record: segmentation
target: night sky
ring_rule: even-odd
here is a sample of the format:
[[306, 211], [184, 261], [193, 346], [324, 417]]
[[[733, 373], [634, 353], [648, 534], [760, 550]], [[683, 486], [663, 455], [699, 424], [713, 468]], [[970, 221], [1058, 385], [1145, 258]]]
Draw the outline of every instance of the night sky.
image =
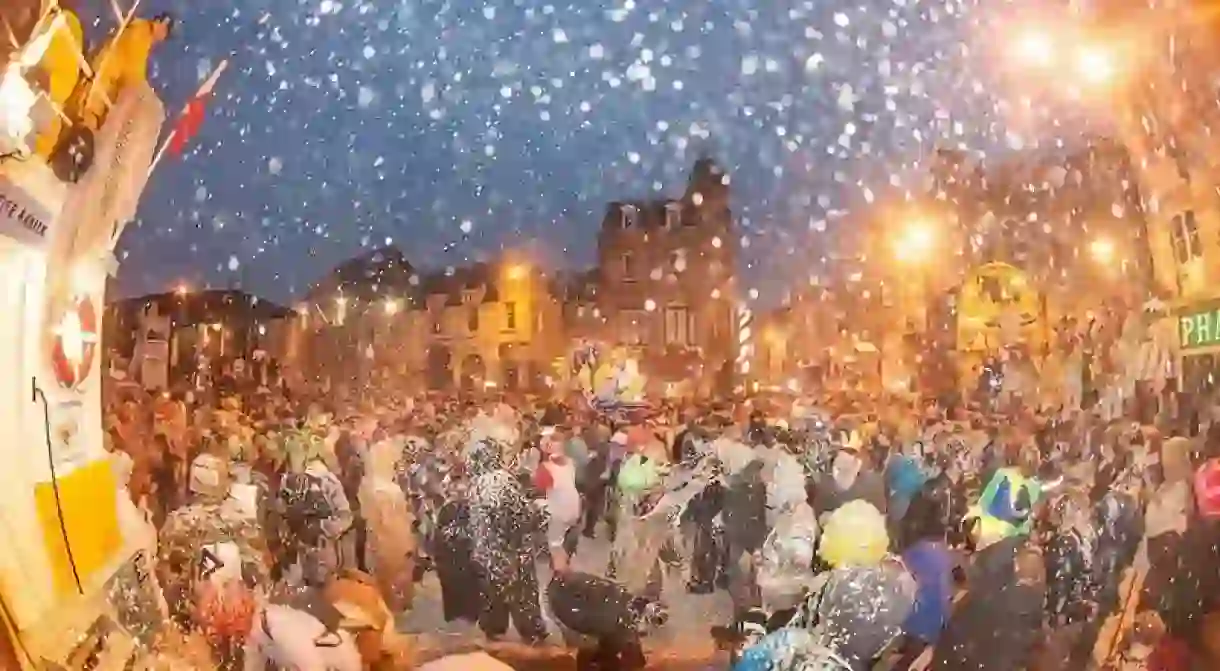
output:
[[[274, 300], [287, 301], [347, 256], [393, 241], [418, 267], [445, 268], [532, 240], [552, 263], [573, 268], [592, 262], [596, 232], [607, 200], [681, 194], [690, 164], [706, 152], [731, 173], [734, 209], [742, 229], [746, 279], [766, 296], [807, 278], [834, 241], [837, 219], [895, 191], [920, 190], [918, 162], [938, 146], [961, 146], [984, 152], [1046, 146], [1045, 109], [1015, 121], [994, 68], [996, 36], [1013, 14], [1001, 0], [849, 0], [557, 1], [531, 0], [312, 0], [186, 1], [144, 0], [141, 15], [171, 9], [180, 19], [177, 34], [153, 56], [152, 80], [174, 114], [219, 59], [231, 59], [202, 131], [183, 159], [168, 159], [153, 176], [138, 215], [122, 241], [121, 295], [164, 291], [183, 281], [195, 288], [239, 286]], [[95, 35], [114, 24], [106, 4]]]

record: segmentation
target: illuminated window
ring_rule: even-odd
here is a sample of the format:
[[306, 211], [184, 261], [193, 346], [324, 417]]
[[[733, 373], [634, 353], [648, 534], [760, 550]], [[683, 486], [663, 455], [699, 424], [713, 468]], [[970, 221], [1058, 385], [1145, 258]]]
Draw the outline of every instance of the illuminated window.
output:
[[630, 252], [624, 253], [622, 258], [623, 270], [623, 277], [624, 281], [633, 282], [636, 280], [636, 265], [634, 255]]
[[686, 306], [672, 306], [665, 309], [665, 345], [687, 346], [693, 343], [693, 316]]
[[1181, 214], [1174, 216], [1171, 222], [1171, 233], [1175, 259], [1180, 265], [1202, 256], [1202, 246], [1195, 214], [1192, 210], [1188, 210]]
[[620, 313], [620, 328], [619, 339], [623, 344], [634, 345], [639, 345], [645, 343], [646, 316], [645, 312], [638, 310], [626, 310]]
[[515, 302], [505, 302], [505, 328], [508, 330], [516, 330], [517, 326], [517, 311]]
[[680, 205], [677, 203], [667, 203], [665, 207], [665, 227], [670, 228], [676, 227], [680, 220]]

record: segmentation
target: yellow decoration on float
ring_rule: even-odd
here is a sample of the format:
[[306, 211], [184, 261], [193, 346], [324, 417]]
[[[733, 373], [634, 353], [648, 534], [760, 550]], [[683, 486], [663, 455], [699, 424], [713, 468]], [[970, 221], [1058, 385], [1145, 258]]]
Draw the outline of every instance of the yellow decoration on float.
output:
[[[111, 564], [122, 547], [122, 539], [117, 516], [117, 493], [119, 489], [109, 460], [102, 459], [77, 468], [58, 478], [59, 506], [56, 500], [55, 486], [49, 482], [37, 483], [34, 493], [37, 513], [55, 592], [59, 597], [75, 593], [77, 586], [73, 571], [73, 562], [82, 583], [88, 583], [91, 577]], [[71, 548], [71, 561], [65, 545], [64, 529]], [[62, 508], [63, 528], [59, 523]]]

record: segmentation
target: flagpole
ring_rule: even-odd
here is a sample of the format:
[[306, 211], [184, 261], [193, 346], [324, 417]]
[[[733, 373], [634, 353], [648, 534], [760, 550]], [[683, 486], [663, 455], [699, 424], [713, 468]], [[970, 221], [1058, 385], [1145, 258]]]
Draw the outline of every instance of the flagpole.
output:
[[[220, 76], [227, 68], [229, 60], [225, 59], [220, 62], [183, 107], [179, 117], [185, 114], [189, 106], [190, 102], [202, 96], [211, 94]], [[150, 176], [163, 158], [168, 148], [178, 132], [177, 125], [175, 126], [162, 142], [149, 167], [146, 178]]]
[[[104, 48], [105, 52], [102, 59], [93, 75], [85, 94], [82, 105], [87, 106], [107, 63], [111, 59], [114, 50], [113, 46], [130, 24], [142, 0], [135, 0], [130, 9], [125, 16], [121, 13], [121, 9], [115, 0], [111, 0], [111, 8], [121, 22], [119, 27], [109, 44]], [[103, 90], [101, 94], [106, 104], [107, 111], [113, 105], [114, 101], [110, 100], [108, 95]]]

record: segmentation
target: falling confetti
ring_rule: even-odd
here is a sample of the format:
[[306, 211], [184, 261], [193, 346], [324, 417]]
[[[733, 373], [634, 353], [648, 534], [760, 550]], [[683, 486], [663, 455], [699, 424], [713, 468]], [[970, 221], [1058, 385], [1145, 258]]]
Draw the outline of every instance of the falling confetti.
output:
[[[234, 63], [198, 144], [183, 161], [158, 169], [141, 204], [140, 219], [160, 224], [135, 228], [120, 242], [130, 258], [120, 278], [125, 292], [159, 291], [178, 279], [183, 262], [216, 269], [205, 281], [225, 285], [227, 255], [260, 261], [241, 268], [252, 290], [282, 301], [298, 295], [330, 267], [387, 237], [413, 241], [406, 254], [420, 266], [462, 265], [518, 241], [539, 240], [563, 250], [571, 264], [591, 263], [606, 202], [682, 193], [693, 160], [711, 154], [732, 178], [731, 207], [742, 230], [738, 271], [767, 297], [826, 258], [826, 249], [842, 241], [843, 222], [869, 207], [925, 192], [934, 157], [947, 150], [990, 168], [1056, 161], [1089, 129], [1089, 113], [1066, 85], [1060, 95], [1045, 95], [1037, 77], [1016, 77], [1005, 62], [1039, 45], [1014, 33], [1024, 15], [1008, 3], [812, 0], [776, 5], [729, 0], [697, 13], [680, 3], [553, 4], [491, 0], [470, 12], [448, 3], [426, 11], [410, 3], [316, 1], [246, 16], [226, 6], [196, 2], [178, 17], [187, 30], [153, 55], [154, 83], [172, 108], [184, 82], [194, 83], [222, 57]], [[1078, 64], [1092, 81], [1114, 76], [1114, 65], [1102, 51], [1081, 52]], [[1007, 31], [1013, 43], [1006, 52], [995, 43]], [[465, 224], [491, 216], [496, 226]]]

